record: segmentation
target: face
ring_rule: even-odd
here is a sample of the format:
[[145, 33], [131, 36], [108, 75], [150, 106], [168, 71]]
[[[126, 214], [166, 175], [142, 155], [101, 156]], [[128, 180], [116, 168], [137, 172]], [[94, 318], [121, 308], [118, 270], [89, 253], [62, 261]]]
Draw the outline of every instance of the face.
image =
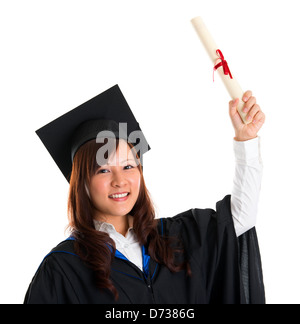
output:
[[120, 140], [118, 148], [109, 158], [107, 164], [98, 168], [95, 175], [91, 178], [90, 189], [90, 195], [96, 210], [94, 218], [97, 220], [112, 223], [117, 222], [117, 218], [126, 216], [133, 208], [138, 198], [140, 187], [140, 173], [130, 148], [125, 140]]

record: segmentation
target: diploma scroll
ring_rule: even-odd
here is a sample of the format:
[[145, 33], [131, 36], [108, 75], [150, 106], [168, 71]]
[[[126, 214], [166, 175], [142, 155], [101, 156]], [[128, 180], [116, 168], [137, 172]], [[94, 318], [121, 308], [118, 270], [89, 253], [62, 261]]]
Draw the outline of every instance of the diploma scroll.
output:
[[249, 124], [251, 121], [246, 121], [246, 116], [247, 114], [243, 112], [244, 103], [242, 99], [244, 94], [242, 89], [235, 78], [232, 76], [226, 61], [222, 53], [219, 48], [214, 41], [211, 35], [205, 25], [201, 17], [197, 17], [191, 20], [191, 21], [197, 33], [214, 65], [214, 69], [218, 71], [221, 78], [229, 94], [233, 100], [239, 97], [239, 104], [237, 109], [242, 119], [245, 124]]

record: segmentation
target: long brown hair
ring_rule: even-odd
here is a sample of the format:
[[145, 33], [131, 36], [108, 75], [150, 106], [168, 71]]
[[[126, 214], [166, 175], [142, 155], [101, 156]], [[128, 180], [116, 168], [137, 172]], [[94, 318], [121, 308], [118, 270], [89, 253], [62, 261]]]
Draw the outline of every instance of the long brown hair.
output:
[[[93, 270], [95, 277], [95, 283], [99, 289], [107, 289], [111, 291], [117, 300], [118, 296], [117, 290], [110, 279], [111, 264], [116, 250], [115, 244], [108, 234], [95, 229], [93, 221], [94, 207], [86, 188], [89, 188], [90, 180], [95, 173], [99, 166], [96, 161], [96, 155], [98, 150], [105, 143], [97, 143], [93, 140], [86, 143], [79, 149], [74, 158], [70, 184], [68, 204], [69, 224], [72, 235], [75, 239], [75, 251], [89, 267]], [[175, 254], [183, 250], [174, 247], [174, 239], [162, 236], [158, 232], [157, 219], [155, 219], [155, 210], [144, 180], [141, 164], [137, 165], [141, 175], [141, 182], [139, 195], [135, 205], [129, 214], [133, 217], [133, 227], [138, 240], [141, 245], [147, 245], [148, 249], [148, 254], [157, 262], [164, 265], [172, 272], [177, 272], [187, 268], [189, 274], [189, 267], [186, 261], [179, 264], [175, 259]], [[120, 142], [116, 139], [116, 149]], [[133, 147], [129, 142], [130, 149]]]

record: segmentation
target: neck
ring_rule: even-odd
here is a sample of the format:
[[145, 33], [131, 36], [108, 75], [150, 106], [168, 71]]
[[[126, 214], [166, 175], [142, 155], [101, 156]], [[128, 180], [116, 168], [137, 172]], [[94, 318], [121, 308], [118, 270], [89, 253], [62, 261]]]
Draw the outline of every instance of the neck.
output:
[[128, 216], [130, 215], [126, 215], [124, 216], [117, 216], [95, 217], [96, 220], [101, 222], [105, 222], [113, 225], [116, 231], [124, 236], [125, 236], [128, 231], [129, 227], [129, 221]]
[[124, 216], [116, 217], [112, 217], [111, 221], [108, 223], [110, 223], [115, 227], [116, 231], [124, 236], [125, 236], [128, 231], [129, 227], [128, 219], [128, 215]]

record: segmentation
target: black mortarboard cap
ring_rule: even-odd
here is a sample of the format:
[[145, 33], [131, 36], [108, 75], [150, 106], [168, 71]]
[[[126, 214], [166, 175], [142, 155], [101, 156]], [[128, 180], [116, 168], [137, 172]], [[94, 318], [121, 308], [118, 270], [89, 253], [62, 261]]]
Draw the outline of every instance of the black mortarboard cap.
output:
[[[135, 145], [141, 143], [138, 153], [142, 163], [143, 154], [151, 149], [143, 134], [131, 110], [118, 85], [114, 86], [83, 104], [58, 118], [36, 131], [37, 134], [49, 152], [66, 179], [69, 181], [72, 169], [72, 164], [73, 158], [79, 148], [88, 141], [96, 138], [99, 132], [104, 131], [109, 131], [113, 133], [116, 138], [123, 138]], [[119, 134], [119, 123], [126, 123], [127, 133], [125, 132], [126, 128], [123, 127], [123, 131]], [[137, 136], [129, 137], [134, 131], [139, 131]]]

